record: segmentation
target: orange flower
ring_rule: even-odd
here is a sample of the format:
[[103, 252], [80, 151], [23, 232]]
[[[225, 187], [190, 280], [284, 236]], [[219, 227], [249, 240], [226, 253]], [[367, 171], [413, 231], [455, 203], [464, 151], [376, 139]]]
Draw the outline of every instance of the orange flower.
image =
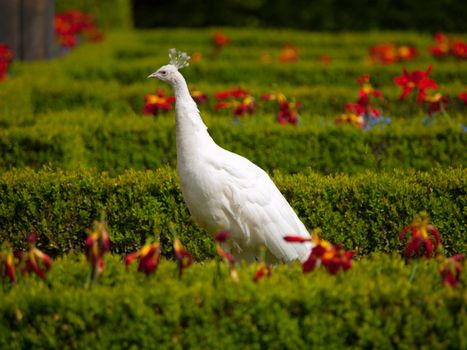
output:
[[280, 52], [279, 58], [279, 62], [282, 63], [290, 63], [297, 62], [299, 58], [299, 53], [298, 49], [295, 45], [288, 43], [283, 46]]
[[173, 243], [175, 256], [178, 262], [179, 274], [180, 278], [182, 276], [183, 270], [187, 268], [192, 265], [193, 261], [192, 255], [185, 249], [178, 238], [176, 238]]
[[422, 247], [424, 245], [424, 253], [426, 257], [431, 257], [433, 254], [433, 250], [437, 250], [440, 245], [441, 238], [437, 229], [431, 224], [429, 224], [428, 216], [426, 212], [422, 212], [414, 218], [413, 222], [405, 227], [399, 234], [401, 242], [405, 240], [407, 233], [411, 233], [411, 237], [407, 245], [405, 252], [406, 259], [413, 256], [421, 256], [423, 252]]
[[135, 260], [139, 260], [137, 271], [145, 273], [147, 276], [155, 272], [159, 263], [161, 254], [160, 243], [148, 243], [142, 247], [139, 251], [129, 254], [125, 258], [125, 264], [127, 267], [135, 261]]
[[332, 60], [330, 56], [325, 54], [325, 55], [320, 56], [320, 59], [319, 59], [322, 64], [327, 65], [331, 64]]
[[37, 233], [34, 232], [28, 237], [29, 251], [25, 254], [26, 258], [24, 270], [24, 273], [28, 273], [33, 272], [41, 279], [45, 279], [45, 274], [50, 268], [52, 264], [52, 259], [48, 255], [44, 253], [35, 246], [37, 239]]
[[460, 280], [462, 268], [461, 262], [465, 259], [463, 254], [459, 254], [446, 259], [441, 267], [440, 272], [443, 284], [452, 288], [456, 288]]
[[87, 250], [87, 258], [91, 265], [91, 275], [92, 280], [96, 279], [103, 272], [104, 268], [104, 257], [105, 253], [109, 252], [111, 243], [110, 239], [109, 234], [106, 228], [106, 223], [102, 221], [100, 222], [94, 221], [94, 229], [88, 236], [85, 241], [85, 245]]

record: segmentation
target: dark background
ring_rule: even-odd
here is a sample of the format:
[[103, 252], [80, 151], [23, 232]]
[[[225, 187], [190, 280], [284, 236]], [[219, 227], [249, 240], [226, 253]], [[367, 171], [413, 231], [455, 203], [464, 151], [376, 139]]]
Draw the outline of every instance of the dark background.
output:
[[366, 0], [224, 0], [174, 0], [170, 1], [154, 0], [132, 0], [134, 25], [141, 28], [159, 27], [245, 26], [291, 28], [320, 31], [367, 30], [375, 29], [398, 30], [415, 30], [425, 32], [463, 32], [467, 31], [467, 0]]

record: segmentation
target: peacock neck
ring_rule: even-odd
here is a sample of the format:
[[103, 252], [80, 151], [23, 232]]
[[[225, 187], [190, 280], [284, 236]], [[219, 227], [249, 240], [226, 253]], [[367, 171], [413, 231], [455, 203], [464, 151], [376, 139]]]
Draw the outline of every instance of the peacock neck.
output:
[[180, 74], [179, 78], [173, 83], [173, 87], [176, 100], [176, 114], [177, 132], [182, 131], [188, 133], [205, 130], [207, 129], [200, 116], [198, 108], [189, 91], [185, 80], [181, 74]]
[[176, 140], [178, 157], [179, 161], [183, 160], [183, 162], [188, 161], [189, 155], [193, 152], [204, 148], [209, 145], [213, 144], [214, 142], [208, 133], [206, 125], [202, 121], [197, 105], [191, 96], [184, 78], [180, 74], [180, 76], [173, 85], [176, 102], [175, 111], [176, 109]]

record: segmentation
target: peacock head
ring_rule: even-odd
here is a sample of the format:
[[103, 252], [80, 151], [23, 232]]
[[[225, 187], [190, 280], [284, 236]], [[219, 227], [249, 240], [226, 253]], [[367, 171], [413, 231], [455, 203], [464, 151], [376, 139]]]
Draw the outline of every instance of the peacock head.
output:
[[180, 74], [178, 70], [185, 67], [189, 65], [188, 60], [191, 58], [184, 52], [178, 51], [174, 48], [169, 49], [169, 55], [170, 63], [161, 67], [155, 72], [149, 75], [148, 78], [157, 78], [168, 83], [173, 85], [179, 78]]

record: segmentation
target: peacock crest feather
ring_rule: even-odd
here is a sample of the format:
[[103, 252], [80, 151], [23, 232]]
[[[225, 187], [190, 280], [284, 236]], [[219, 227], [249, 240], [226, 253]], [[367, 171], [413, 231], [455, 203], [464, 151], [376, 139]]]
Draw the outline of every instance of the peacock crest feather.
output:
[[170, 48], [168, 56], [169, 56], [170, 64], [174, 66], [178, 69], [181, 69], [185, 67], [189, 66], [188, 60], [189, 61], [191, 57], [185, 52], [179, 51], [174, 48]]

